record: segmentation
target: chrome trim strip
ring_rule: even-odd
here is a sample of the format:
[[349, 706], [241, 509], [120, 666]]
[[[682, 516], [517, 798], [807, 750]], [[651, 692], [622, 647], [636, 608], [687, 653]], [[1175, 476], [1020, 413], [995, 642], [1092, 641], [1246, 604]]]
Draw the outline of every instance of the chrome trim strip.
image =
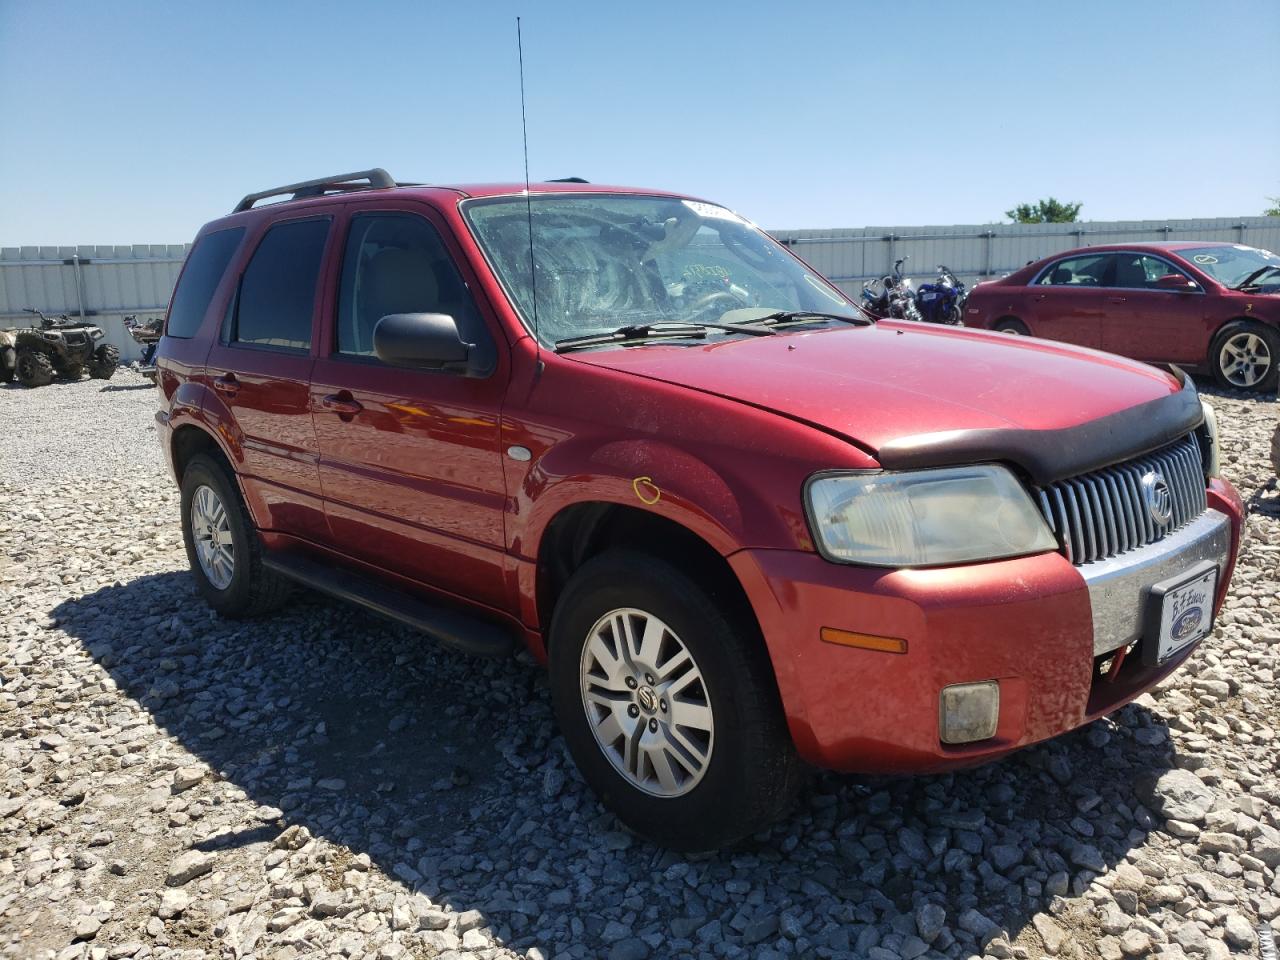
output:
[[1092, 611], [1094, 656], [1105, 654], [1140, 639], [1143, 628], [1146, 598], [1151, 585], [1190, 569], [1203, 560], [1214, 560], [1218, 565], [1220, 578], [1224, 576], [1231, 543], [1231, 525], [1228, 516], [1216, 510], [1208, 509], [1189, 523], [1155, 542], [1115, 557], [1077, 566], [1089, 590]]

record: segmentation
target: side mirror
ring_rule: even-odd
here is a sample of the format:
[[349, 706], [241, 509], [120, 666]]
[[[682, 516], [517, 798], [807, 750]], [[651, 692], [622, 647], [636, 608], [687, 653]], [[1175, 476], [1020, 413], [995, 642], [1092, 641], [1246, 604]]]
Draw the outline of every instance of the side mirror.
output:
[[402, 313], [383, 316], [375, 326], [373, 334], [374, 353], [383, 362], [396, 366], [460, 372], [474, 376], [471, 362], [474, 345], [463, 342], [454, 317], [445, 314], [431, 313]]
[[1194, 292], [1199, 290], [1199, 284], [1182, 274], [1174, 273], [1161, 276], [1154, 282], [1157, 289], [1181, 292]]

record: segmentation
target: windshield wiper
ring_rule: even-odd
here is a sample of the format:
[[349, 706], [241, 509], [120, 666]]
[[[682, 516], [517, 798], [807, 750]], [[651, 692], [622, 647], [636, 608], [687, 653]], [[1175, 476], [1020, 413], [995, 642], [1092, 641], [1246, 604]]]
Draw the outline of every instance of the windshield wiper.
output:
[[652, 323], [626, 325], [613, 330], [561, 339], [554, 342], [554, 348], [557, 353], [577, 349], [643, 339], [704, 338], [708, 329], [719, 329], [752, 336], [775, 335], [772, 329], [750, 329], [737, 325], [714, 323], [683, 323], [675, 321], [661, 321]]
[[816, 320], [833, 320], [858, 325], [871, 325], [875, 323], [875, 319], [868, 316], [850, 316], [819, 311], [799, 310], [782, 310], [769, 313], [757, 318], [741, 321], [741, 325], [762, 324], [769, 327], [790, 323], [810, 322]]
[[1239, 284], [1233, 289], [1242, 290], [1255, 284], [1255, 282], [1270, 271], [1280, 271], [1280, 265], [1268, 264], [1251, 273]]

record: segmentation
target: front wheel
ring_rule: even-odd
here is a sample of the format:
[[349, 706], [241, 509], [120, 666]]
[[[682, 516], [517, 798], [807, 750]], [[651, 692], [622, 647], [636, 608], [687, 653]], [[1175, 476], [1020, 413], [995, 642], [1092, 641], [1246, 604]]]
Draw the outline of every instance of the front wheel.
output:
[[800, 768], [786, 726], [771, 669], [755, 625], [717, 602], [698, 584], [664, 562], [642, 554], [615, 549], [588, 562], [571, 579], [557, 605], [550, 631], [550, 679], [557, 721], [580, 771], [602, 800], [629, 828], [661, 845], [686, 852], [720, 848], [765, 827], [782, 812], [798, 785]]
[[119, 350], [114, 345], [105, 344], [98, 347], [93, 356], [90, 366], [90, 376], [95, 379], [110, 379], [116, 371], [119, 361]]
[[1210, 350], [1209, 364], [1218, 382], [1225, 387], [1256, 391], [1267, 391], [1276, 389], [1280, 364], [1280, 343], [1275, 331], [1256, 322], [1239, 321], [1226, 325], [1214, 340]]

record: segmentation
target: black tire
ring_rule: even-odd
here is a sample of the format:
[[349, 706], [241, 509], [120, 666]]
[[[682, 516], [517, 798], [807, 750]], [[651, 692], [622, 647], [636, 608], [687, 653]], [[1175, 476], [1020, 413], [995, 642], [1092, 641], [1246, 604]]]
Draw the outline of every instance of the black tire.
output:
[[[198, 589], [207, 602], [221, 615], [237, 619], [263, 615], [281, 606], [288, 597], [289, 583], [262, 566], [263, 547], [235, 480], [220, 462], [204, 454], [198, 454], [186, 466], [181, 481], [182, 532], [190, 566]], [[210, 487], [224, 508], [232, 542], [233, 570], [228, 585], [220, 588], [213, 583], [202, 567], [197, 551], [192, 522], [192, 501], [200, 487]]]
[[[550, 683], [557, 721], [581, 773], [600, 798], [629, 828], [660, 845], [685, 852], [718, 849], [764, 828], [781, 815], [799, 787], [802, 771], [786, 726], [772, 670], [755, 621], [717, 602], [696, 582], [661, 560], [635, 552], [613, 549], [587, 562], [572, 577], [557, 603], [550, 630]], [[656, 796], [630, 781], [615, 765], [595, 738], [580, 684], [584, 650], [595, 627], [611, 612], [628, 608], [649, 614], [664, 622], [692, 656], [715, 728], [702, 778], [682, 795]], [[649, 722], [639, 712], [639, 736]]]
[[26, 387], [35, 387], [47, 385], [52, 382], [54, 375], [53, 365], [48, 355], [29, 349], [23, 349], [18, 351], [15, 371], [17, 379]]
[[992, 328], [994, 331], [1021, 336], [1029, 336], [1030, 332], [1024, 323], [1015, 318], [1003, 318], [995, 323]]
[[[1267, 392], [1276, 390], [1280, 377], [1280, 337], [1274, 329], [1253, 321], [1238, 320], [1226, 324], [1212, 340], [1207, 361], [1219, 385], [1227, 389]], [[1254, 362], [1246, 369], [1230, 366], [1232, 358], [1231, 347], [1236, 347], [1235, 356], [1252, 357]], [[1259, 377], [1254, 383], [1246, 382], [1254, 376]], [[1266, 364], [1260, 372], [1258, 363]]]
[[90, 367], [90, 376], [95, 379], [109, 380], [114, 374], [118, 366], [120, 354], [118, 348], [110, 344], [102, 344], [95, 352]]
[[5, 383], [10, 382], [15, 378], [16, 352], [11, 346], [0, 350], [0, 383]]

